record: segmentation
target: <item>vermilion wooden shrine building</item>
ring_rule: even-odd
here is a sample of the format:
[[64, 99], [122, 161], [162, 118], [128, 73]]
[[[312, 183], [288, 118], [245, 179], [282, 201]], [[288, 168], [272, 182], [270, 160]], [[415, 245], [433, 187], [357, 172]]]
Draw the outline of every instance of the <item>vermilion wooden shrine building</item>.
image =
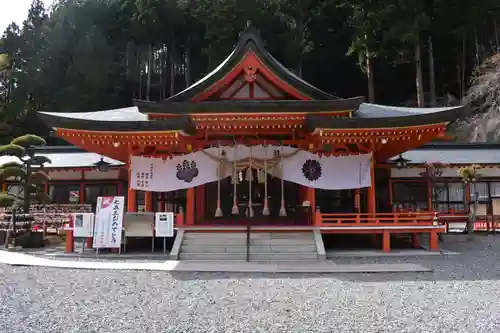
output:
[[[96, 174], [87, 165], [58, 168], [54, 161], [51, 188], [71, 182], [74, 190], [60, 193], [71, 193], [86, 203], [87, 185], [98, 185], [100, 195], [127, 195], [127, 211], [178, 211], [182, 205], [184, 217], [176, 226], [187, 232], [217, 226], [219, 231], [234, 226], [252, 224], [256, 229], [270, 227], [285, 231], [314, 229], [326, 233], [356, 233], [383, 234], [383, 249], [390, 250], [390, 233], [430, 233], [430, 248], [437, 249], [437, 234], [445, 229], [434, 219], [433, 206], [441, 210], [467, 210], [465, 189], [456, 178], [456, 171], [446, 183], [446, 199], [443, 195], [432, 202], [430, 184], [419, 175], [426, 160], [426, 152], [460, 151], [464, 148], [445, 144], [430, 147], [423, 145], [444, 135], [447, 125], [457, 119], [464, 107], [425, 109], [393, 107], [363, 103], [363, 97], [343, 99], [331, 95], [311, 85], [287, 69], [268, 53], [257, 31], [251, 26], [243, 32], [233, 52], [212, 72], [183, 91], [163, 101], [155, 102], [135, 100], [132, 108], [82, 113], [60, 113], [40, 112], [39, 116], [46, 125], [54, 129], [58, 136], [88, 152], [98, 163], [99, 155], [108, 158], [109, 170], [101, 173], [98, 180], [85, 179]], [[255, 192], [248, 192], [248, 182], [238, 182], [237, 201], [247, 206], [249, 199], [257, 212], [251, 217], [242, 209], [237, 216], [231, 213], [234, 180], [230, 177], [220, 182], [222, 216], [216, 217], [218, 182], [211, 183], [182, 190], [163, 193], [137, 191], [128, 186], [130, 156], [142, 156], [163, 158], [190, 153], [219, 145], [230, 146], [236, 143], [248, 146], [263, 145], [283, 145], [318, 154], [345, 156], [371, 153], [371, 186], [359, 189], [320, 190], [285, 181], [283, 197], [288, 214], [282, 217], [278, 214], [281, 198], [280, 180], [269, 176], [268, 194], [270, 214], [265, 216], [261, 214], [263, 184], [256, 178], [252, 183]], [[404, 169], [393, 160], [402, 154], [408, 157], [410, 167]], [[479, 161], [457, 161], [442, 161], [450, 168]], [[336, 170], [322, 170], [334, 174]]]

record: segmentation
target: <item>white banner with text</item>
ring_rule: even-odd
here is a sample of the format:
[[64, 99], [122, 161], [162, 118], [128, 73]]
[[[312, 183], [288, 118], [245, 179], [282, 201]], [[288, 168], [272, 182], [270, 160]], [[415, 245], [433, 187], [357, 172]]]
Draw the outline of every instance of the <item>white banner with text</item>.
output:
[[120, 248], [121, 244], [123, 225], [123, 221], [125, 198], [123, 197], [98, 197], [95, 218], [93, 245], [94, 248]]

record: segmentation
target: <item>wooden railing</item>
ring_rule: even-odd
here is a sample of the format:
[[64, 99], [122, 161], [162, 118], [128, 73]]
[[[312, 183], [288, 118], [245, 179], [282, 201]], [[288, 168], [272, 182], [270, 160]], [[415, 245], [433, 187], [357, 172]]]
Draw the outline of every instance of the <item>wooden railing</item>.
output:
[[391, 225], [404, 226], [427, 225], [431, 226], [439, 222], [438, 214], [433, 212], [412, 212], [390, 213], [377, 213], [331, 214], [327, 214], [316, 212], [314, 218], [314, 224], [317, 226], [378, 226]]

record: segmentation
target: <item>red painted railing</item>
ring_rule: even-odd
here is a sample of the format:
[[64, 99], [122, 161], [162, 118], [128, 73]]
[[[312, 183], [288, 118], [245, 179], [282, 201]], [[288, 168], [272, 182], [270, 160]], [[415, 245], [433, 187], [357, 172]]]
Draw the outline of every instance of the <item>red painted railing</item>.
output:
[[398, 226], [433, 225], [439, 221], [438, 213], [430, 212], [412, 212], [390, 213], [370, 213], [348, 214], [327, 214], [315, 212], [314, 223], [317, 226], [385, 226], [383, 225], [392, 226], [396, 225]]

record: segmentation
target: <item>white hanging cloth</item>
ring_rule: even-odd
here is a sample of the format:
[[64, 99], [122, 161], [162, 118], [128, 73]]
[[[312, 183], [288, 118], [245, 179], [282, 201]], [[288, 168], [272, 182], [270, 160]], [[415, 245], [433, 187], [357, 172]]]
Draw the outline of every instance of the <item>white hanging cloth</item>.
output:
[[336, 156], [319, 156], [305, 151], [301, 151], [287, 159], [283, 162], [281, 173], [276, 172], [274, 176], [283, 177], [283, 180], [292, 182], [312, 188], [331, 190], [352, 189], [362, 188], [371, 186], [371, 162], [372, 154], [366, 154], [334, 157]]
[[159, 158], [151, 158], [131, 156], [131, 166], [132, 170], [130, 188], [137, 190], [159, 192], [165, 192], [190, 188], [219, 180], [218, 179], [218, 170], [220, 162], [201, 152], [198, 152], [190, 154], [177, 156], [172, 159], [163, 160]]
[[[242, 145], [234, 147], [224, 147], [225, 154], [224, 161], [230, 163], [221, 163], [219, 148], [215, 147], [202, 151], [175, 157], [171, 159], [164, 160], [157, 158], [131, 157], [131, 165], [132, 171], [130, 188], [137, 190], [163, 192], [190, 188], [219, 180], [235, 174], [240, 171], [242, 166], [246, 167], [250, 166], [245, 159], [251, 158], [252, 167], [264, 169], [268, 173], [288, 181], [313, 188], [333, 190], [362, 188], [371, 186], [371, 154], [367, 154], [337, 157], [333, 156], [319, 156], [308, 152], [289, 147], [270, 146], [266, 149], [263, 145], [253, 146], [250, 156], [250, 148]], [[219, 170], [222, 164], [224, 170]], [[237, 207], [237, 203], [233, 208]]]

